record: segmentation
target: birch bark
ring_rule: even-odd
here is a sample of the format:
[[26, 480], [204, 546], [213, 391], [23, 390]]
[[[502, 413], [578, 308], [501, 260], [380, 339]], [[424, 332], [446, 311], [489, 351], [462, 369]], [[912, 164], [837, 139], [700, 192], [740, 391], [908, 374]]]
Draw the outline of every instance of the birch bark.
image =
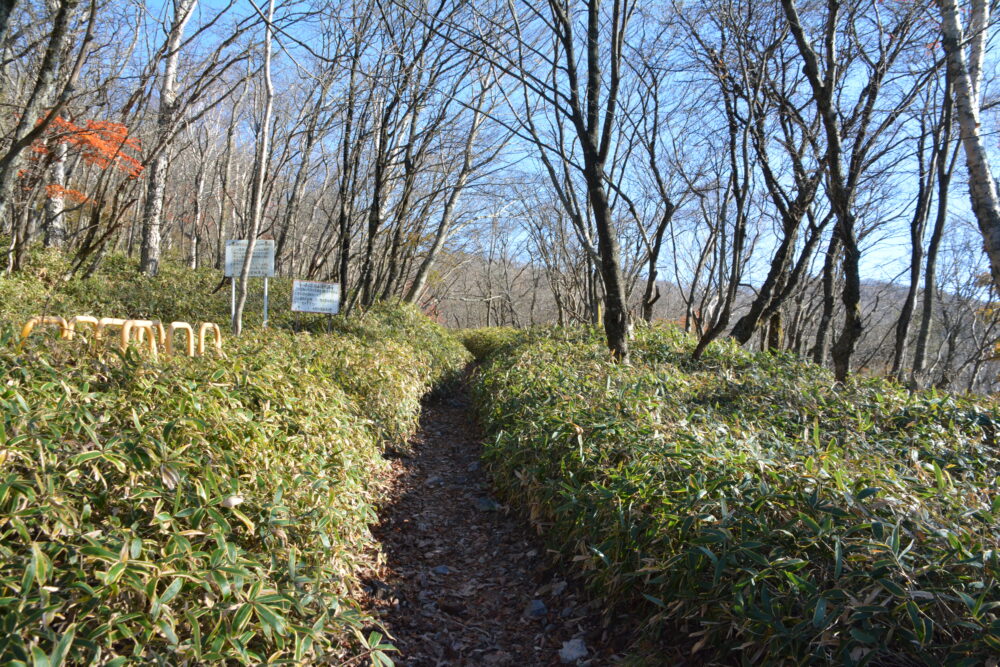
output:
[[62, 248], [66, 242], [65, 205], [62, 189], [66, 187], [66, 169], [67, 147], [64, 142], [58, 140], [52, 148], [53, 160], [51, 167], [51, 183], [60, 189], [48, 194], [45, 203], [45, 246], [50, 247]]
[[273, 0], [269, 0], [267, 18], [265, 24], [264, 59], [263, 70], [264, 94], [264, 105], [258, 138], [254, 175], [250, 207], [250, 225], [247, 248], [239, 278], [236, 305], [232, 325], [234, 335], [239, 336], [242, 330], [242, 318], [247, 296], [249, 272], [258, 234], [261, 226], [264, 180], [268, 157], [270, 153], [270, 130], [274, 93], [271, 72], [272, 38], [272, 25], [275, 4]]
[[968, 171], [969, 191], [972, 208], [977, 220], [989, 261], [994, 284], [1000, 287], [1000, 199], [981, 131], [980, 120], [980, 93], [983, 61], [990, 7], [986, 0], [970, 0], [971, 12], [968, 38], [964, 34], [956, 0], [937, 0], [941, 15], [942, 44], [947, 58], [947, 66], [954, 88], [955, 108]]
[[164, 71], [160, 83], [159, 111], [157, 121], [157, 134], [161, 148], [154, 158], [148, 173], [148, 188], [143, 210], [140, 269], [148, 275], [157, 275], [161, 254], [161, 243], [163, 207], [169, 161], [169, 152], [165, 146], [176, 122], [177, 108], [177, 93], [176, 86], [181, 44], [186, 26], [193, 14], [198, 0], [174, 0], [174, 16], [165, 47]]

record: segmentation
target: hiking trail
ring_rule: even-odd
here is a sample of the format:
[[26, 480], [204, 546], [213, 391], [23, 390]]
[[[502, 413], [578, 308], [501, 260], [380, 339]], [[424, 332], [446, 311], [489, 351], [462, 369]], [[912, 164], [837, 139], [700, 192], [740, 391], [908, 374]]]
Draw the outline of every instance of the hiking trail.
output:
[[419, 430], [410, 441], [411, 452], [391, 458], [391, 490], [373, 532], [382, 545], [385, 566], [366, 582], [366, 605], [385, 625], [400, 652], [391, 655], [397, 664], [405, 667], [487, 665], [528, 667], [538, 665], [606, 665], [617, 661], [611, 646], [619, 646], [626, 632], [602, 627], [599, 608], [587, 599], [580, 586], [553, 567], [541, 539], [522, 517], [497, 501], [491, 493], [488, 476], [481, 467], [482, 434], [471, 409], [467, 386], [464, 382], [448, 395], [425, 400]]

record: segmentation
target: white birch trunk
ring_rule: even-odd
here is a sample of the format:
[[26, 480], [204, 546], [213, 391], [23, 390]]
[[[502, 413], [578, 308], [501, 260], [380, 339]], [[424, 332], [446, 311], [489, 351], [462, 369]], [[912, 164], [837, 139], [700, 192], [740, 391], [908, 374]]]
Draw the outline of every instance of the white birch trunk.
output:
[[246, 253], [239, 277], [236, 306], [233, 316], [232, 327], [234, 335], [239, 336], [242, 329], [242, 318], [247, 296], [249, 271], [261, 222], [264, 178], [269, 154], [270, 128], [274, 93], [271, 72], [272, 31], [271, 27], [275, 4], [274, 0], [269, 0], [267, 19], [265, 25], [264, 60], [263, 74], [265, 91], [263, 115], [260, 126], [250, 208], [250, 228]]
[[66, 244], [65, 203], [62, 191], [66, 186], [66, 167], [67, 147], [64, 142], [58, 141], [53, 148], [53, 161], [51, 167], [51, 184], [58, 187], [58, 191], [49, 194], [45, 201], [45, 246], [50, 247], [61, 248]]
[[937, 0], [942, 16], [942, 40], [948, 67], [954, 86], [954, 98], [961, 138], [966, 158], [971, 203], [984, 241], [984, 247], [989, 259], [994, 283], [1000, 288], [1000, 199], [981, 132], [979, 95], [981, 84], [981, 67], [985, 45], [986, 29], [989, 19], [989, 5], [987, 0], [971, 0], [972, 10], [967, 57], [964, 32], [955, 0]]
[[169, 158], [166, 146], [176, 121], [176, 107], [177, 97], [176, 84], [180, 53], [180, 48], [187, 23], [192, 17], [197, 0], [174, 0], [174, 17], [166, 43], [164, 69], [160, 84], [159, 113], [157, 123], [160, 148], [149, 169], [147, 194], [143, 209], [140, 269], [151, 276], [157, 274], [161, 255], [162, 217]]

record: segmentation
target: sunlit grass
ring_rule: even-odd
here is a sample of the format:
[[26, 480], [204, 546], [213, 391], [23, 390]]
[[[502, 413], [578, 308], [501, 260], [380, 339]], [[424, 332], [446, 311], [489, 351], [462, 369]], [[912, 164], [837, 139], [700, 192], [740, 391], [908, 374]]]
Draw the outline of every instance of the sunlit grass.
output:
[[[415, 430], [423, 393], [458, 373], [468, 357], [460, 344], [410, 306], [381, 306], [353, 322], [338, 320], [333, 334], [296, 333], [275, 328], [225, 340], [225, 358], [162, 357], [154, 363], [136, 350], [92, 352], [85, 340], [63, 341], [39, 333], [19, 351], [14, 322], [47, 295], [51, 313], [78, 314], [85, 293], [102, 312], [132, 314], [142, 296], [128, 290], [148, 289], [165, 319], [214, 319], [215, 298], [190, 289], [192, 275], [168, 268], [157, 281], [104, 272], [101, 292], [87, 292], [84, 285], [47, 280], [59, 269], [49, 259], [41, 263], [42, 275], [0, 281], [0, 444], [0, 662], [105, 664], [146, 663], [174, 664], [336, 661], [384, 652], [380, 634], [355, 604], [360, 571], [374, 562], [377, 546], [368, 531], [381, 496], [382, 447], [397, 447]], [[202, 289], [213, 279], [208, 275], [193, 282]]]
[[929, 392], [911, 395], [894, 383], [869, 379], [836, 386], [829, 372], [793, 357], [750, 353], [726, 342], [712, 346], [699, 363], [689, 360], [693, 341], [671, 326], [639, 330], [630, 367], [611, 364], [596, 331], [532, 333], [521, 346], [508, 332], [476, 382], [477, 404], [489, 430], [486, 458], [502, 493], [542, 525], [550, 542], [608, 603], [608, 608], [640, 614], [648, 633], [696, 653], [701, 660], [863, 663], [867, 661], [975, 662], [1000, 650], [1000, 593], [997, 588], [1000, 504], [995, 429], [1000, 412], [994, 402]]

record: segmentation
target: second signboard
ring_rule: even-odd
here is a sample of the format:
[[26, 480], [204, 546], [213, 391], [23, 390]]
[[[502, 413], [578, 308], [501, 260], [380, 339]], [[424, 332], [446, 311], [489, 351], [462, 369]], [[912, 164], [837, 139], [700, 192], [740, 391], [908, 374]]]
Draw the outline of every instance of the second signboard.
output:
[[293, 280], [292, 297], [291, 311], [300, 312], [335, 314], [339, 312], [340, 298], [340, 285], [336, 283], [328, 283], [312, 281]]

